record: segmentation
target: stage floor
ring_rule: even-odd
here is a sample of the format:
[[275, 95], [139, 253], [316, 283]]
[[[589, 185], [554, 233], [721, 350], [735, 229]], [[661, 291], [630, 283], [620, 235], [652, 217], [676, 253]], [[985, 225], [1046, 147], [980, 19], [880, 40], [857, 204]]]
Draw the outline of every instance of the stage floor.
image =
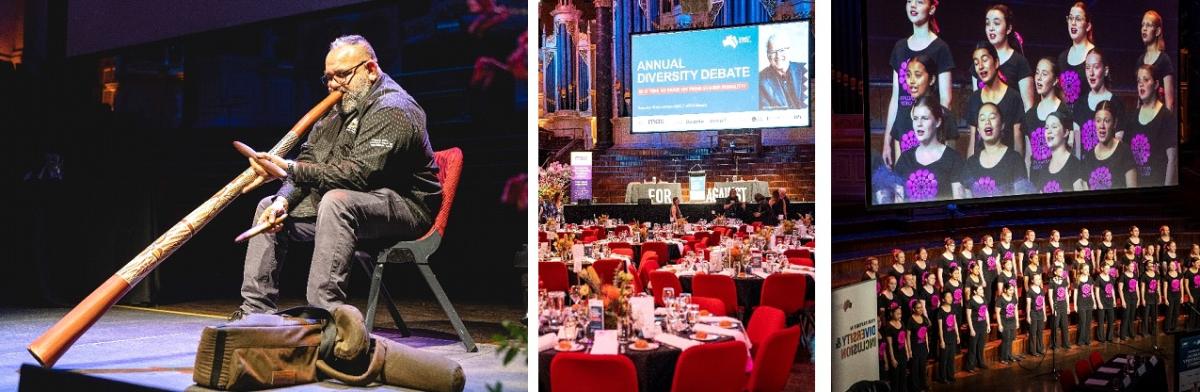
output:
[[[224, 317], [202, 313], [117, 306], [104, 315], [62, 358], [54, 368], [168, 390], [197, 390], [192, 381], [192, 372], [197, 343], [203, 327], [223, 323]], [[467, 353], [455, 336], [424, 329], [410, 322], [414, 335], [403, 339], [393, 330], [376, 328], [376, 333], [408, 345], [444, 355], [460, 363], [466, 374], [466, 391], [486, 391], [488, 386], [502, 381], [505, 391], [522, 391], [527, 389], [527, 367], [522, 357], [504, 367], [495, 344], [478, 343], [479, 352]], [[26, 350], [26, 345], [67, 312], [67, 308], [0, 308], [0, 391], [17, 390], [20, 379], [19, 369], [22, 363], [37, 364]], [[347, 386], [329, 381], [283, 389], [288, 390], [345, 390]], [[378, 390], [405, 390], [397, 387], [380, 386]], [[383, 311], [379, 324], [391, 321]], [[491, 341], [477, 338], [477, 342]]]
[[[930, 384], [932, 391], [961, 391], [1000, 390], [1008, 392], [1056, 392], [1062, 390], [1056, 378], [1045, 374], [1052, 369], [1051, 363], [1054, 358], [1048, 351], [1044, 358], [1028, 356], [1017, 365], [1003, 365], [999, 363], [990, 363], [988, 369], [981, 370], [973, 375], [962, 371], [957, 372], [955, 384]], [[1131, 353], [1143, 356], [1153, 352], [1154, 343], [1150, 337], [1143, 337], [1128, 342], [1103, 344], [1096, 342], [1086, 348], [1075, 345], [1068, 351], [1058, 351], [1056, 361], [1058, 369], [1070, 369], [1073, 373], [1075, 362], [1088, 357], [1092, 351], [1098, 351], [1106, 360], [1117, 354]], [[1164, 336], [1158, 338], [1157, 343], [1159, 348], [1158, 355], [1165, 360], [1169, 386], [1174, 389], [1174, 366], [1173, 337]]]

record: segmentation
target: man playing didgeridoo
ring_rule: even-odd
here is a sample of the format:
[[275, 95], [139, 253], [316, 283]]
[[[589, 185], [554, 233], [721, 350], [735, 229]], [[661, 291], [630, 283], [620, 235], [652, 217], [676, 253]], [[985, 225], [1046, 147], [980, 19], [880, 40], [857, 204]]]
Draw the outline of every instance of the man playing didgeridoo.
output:
[[285, 260], [288, 241], [314, 241], [314, 248], [307, 286], [307, 300], [310, 305], [328, 309], [345, 302], [350, 264], [358, 240], [369, 238], [414, 239], [428, 230], [441, 203], [442, 192], [426, 129], [425, 113], [412, 97], [381, 69], [372, 46], [360, 35], [338, 37], [331, 44], [325, 61], [323, 82], [330, 91], [341, 90], [344, 96], [334, 109], [315, 124], [307, 141], [294, 161], [265, 153], [258, 153], [257, 159], [267, 160], [287, 172], [280, 178], [254, 159], [249, 162], [259, 176], [254, 185], [282, 178], [282, 186], [276, 194], [263, 199], [258, 205], [254, 224], [272, 223], [270, 229], [250, 239], [246, 256], [241, 291], [243, 303], [230, 319], [237, 319], [248, 313], [274, 312], [277, 307], [279, 262]]

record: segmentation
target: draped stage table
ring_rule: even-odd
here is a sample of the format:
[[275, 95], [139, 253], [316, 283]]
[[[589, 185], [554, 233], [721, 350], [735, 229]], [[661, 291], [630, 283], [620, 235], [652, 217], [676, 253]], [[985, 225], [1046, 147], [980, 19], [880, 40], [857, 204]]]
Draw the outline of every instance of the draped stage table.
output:
[[675, 183], [670, 183], [662, 182], [654, 183], [635, 182], [627, 184], [625, 199], [625, 203], [636, 203], [638, 199], [645, 198], [649, 198], [652, 204], [671, 204], [673, 196], [682, 198], [681, 184]]

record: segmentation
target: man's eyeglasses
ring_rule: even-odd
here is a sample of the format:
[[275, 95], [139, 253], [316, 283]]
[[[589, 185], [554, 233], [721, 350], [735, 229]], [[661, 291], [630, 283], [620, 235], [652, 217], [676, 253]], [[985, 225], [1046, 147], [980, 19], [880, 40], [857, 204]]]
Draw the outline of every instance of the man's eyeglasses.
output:
[[776, 50], [771, 50], [767, 52], [767, 56], [774, 56], [786, 54], [786, 52], [791, 48], [787, 47], [783, 47], [785, 48], [774, 49]]
[[332, 73], [327, 73], [322, 76], [321, 79], [322, 84], [327, 86], [331, 79], [339, 84], [339, 85], [344, 86], [348, 85], [352, 81], [357, 69], [369, 61], [370, 60], [363, 60], [363, 61], [348, 69]]

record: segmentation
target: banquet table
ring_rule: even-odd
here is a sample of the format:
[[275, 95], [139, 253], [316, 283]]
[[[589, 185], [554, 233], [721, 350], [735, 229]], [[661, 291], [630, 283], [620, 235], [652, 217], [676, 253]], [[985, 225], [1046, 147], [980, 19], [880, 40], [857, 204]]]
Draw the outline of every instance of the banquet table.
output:
[[[1081, 381], [1075, 390], [1080, 391], [1167, 391], [1167, 377], [1165, 367], [1165, 360], [1156, 356], [1139, 356], [1127, 357], [1124, 353], [1110, 358], [1086, 379]], [[1130, 358], [1134, 359], [1126, 372], [1126, 365]]]
[[[659, 343], [659, 347], [646, 351], [638, 351], [622, 346], [620, 354], [629, 358], [633, 363], [637, 373], [639, 391], [670, 391], [676, 365], [682, 350], [667, 344]], [[539, 376], [538, 374], [539, 390], [550, 391], [551, 380], [550, 365], [554, 358], [560, 352], [554, 348], [542, 350], [538, 353]], [[705, 343], [708, 344], [729, 341], [734, 337], [722, 336], [715, 340]], [[591, 350], [588, 346], [585, 351]], [[741, 332], [744, 332], [744, 324]]]
[[[732, 277], [736, 288], [738, 303], [743, 309], [743, 321], [747, 321], [752, 313], [753, 309], [759, 305], [761, 301], [761, 292], [765, 277], [759, 274], [749, 273], [742, 276], [735, 276], [731, 273], [724, 274]], [[694, 293], [692, 289], [692, 284], [694, 273], [680, 272], [665, 266], [662, 270], [667, 270], [675, 273], [679, 279], [682, 290], [687, 293]], [[815, 283], [812, 276], [806, 274], [808, 278], [806, 292], [807, 298], [812, 298]], [[787, 272], [790, 273], [800, 273], [798, 272]]]

